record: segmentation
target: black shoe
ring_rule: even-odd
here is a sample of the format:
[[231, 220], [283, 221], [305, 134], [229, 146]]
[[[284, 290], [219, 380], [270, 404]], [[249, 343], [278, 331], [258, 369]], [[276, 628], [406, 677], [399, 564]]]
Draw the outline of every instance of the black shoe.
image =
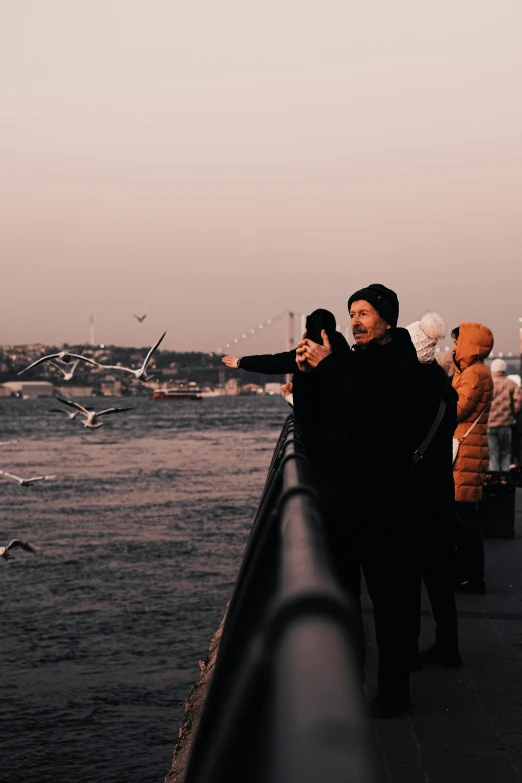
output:
[[412, 703], [409, 695], [400, 695], [384, 691], [380, 688], [378, 688], [374, 697], [370, 703], [370, 716], [378, 718], [390, 718], [398, 716], [406, 712], [412, 708]]
[[463, 665], [463, 662], [457, 647], [454, 647], [442, 645], [432, 644], [426, 650], [421, 653], [421, 658], [424, 663], [431, 665], [439, 665], [447, 667], [459, 667]]
[[466, 593], [485, 594], [486, 590], [485, 581], [481, 580], [477, 581], [466, 580], [456, 584], [454, 588], [455, 592]]

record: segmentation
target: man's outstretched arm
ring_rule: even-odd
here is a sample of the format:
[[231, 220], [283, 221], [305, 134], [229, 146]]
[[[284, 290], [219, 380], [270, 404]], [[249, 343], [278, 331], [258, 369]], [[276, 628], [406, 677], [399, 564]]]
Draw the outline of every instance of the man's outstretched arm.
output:
[[275, 354], [253, 355], [241, 357], [233, 356], [226, 356], [222, 358], [222, 362], [231, 368], [235, 368], [239, 367], [248, 371], [260, 373], [269, 375], [274, 374], [286, 374], [298, 372], [298, 367], [296, 361], [296, 348], [291, 351], [283, 352]]

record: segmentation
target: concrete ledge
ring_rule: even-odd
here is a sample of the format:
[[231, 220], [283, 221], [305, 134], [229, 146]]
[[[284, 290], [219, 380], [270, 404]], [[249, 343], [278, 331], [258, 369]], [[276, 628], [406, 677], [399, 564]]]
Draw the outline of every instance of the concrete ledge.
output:
[[200, 660], [199, 665], [200, 673], [197, 681], [184, 703], [185, 712], [179, 731], [178, 741], [174, 750], [171, 768], [165, 779], [165, 783], [183, 783], [185, 776], [191, 749], [201, 716], [215, 666], [216, 659], [225, 619], [226, 612], [218, 629], [211, 640], [207, 656], [204, 661]]

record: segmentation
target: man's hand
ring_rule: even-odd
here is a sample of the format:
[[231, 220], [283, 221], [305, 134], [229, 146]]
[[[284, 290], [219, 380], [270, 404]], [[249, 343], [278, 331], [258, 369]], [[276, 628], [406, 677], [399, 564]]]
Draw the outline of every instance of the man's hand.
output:
[[310, 368], [316, 368], [322, 360], [332, 353], [331, 345], [325, 330], [321, 330], [321, 334], [323, 341], [323, 345], [318, 344], [308, 339], [303, 334], [303, 339], [298, 345], [296, 353], [296, 359], [299, 369], [303, 369], [301, 365], [306, 364]]
[[293, 383], [289, 382], [282, 386], [281, 391], [283, 397], [287, 403], [293, 407], [294, 403], [293, 398]]
[[231, 368], [237, 369], [238, 364], [237, 363], [240, 358], [241, 357], [227, 355], [227, 356], [222, 357], [222, 362]]
[[[308, 372], [312, 369], [307, 363], [306, 359], [300, 357], [298, 348], [296, 351], [296, 361], [298, 368], [301, 372]], [[302, 336], [301, 343], [300, 341], [299, 346], [305, 340], [306, 336], [306, 330]]]

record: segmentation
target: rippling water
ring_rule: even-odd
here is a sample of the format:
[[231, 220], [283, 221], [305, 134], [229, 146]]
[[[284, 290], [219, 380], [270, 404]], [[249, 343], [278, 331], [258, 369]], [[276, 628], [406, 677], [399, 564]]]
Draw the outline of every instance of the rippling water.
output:
[[[0, 545], [16, 536], [35, 542], [46, 550], [41, 559], [17, 550], [12, 561], [0, 559], [1, 611], [0, 777], [7, 782], [161, 783], [169, 768], [184, 699], [198, 674], [198, 659], [203, 658], [230, 594], [278, 434], [289, 408], [280, 397], [255, 398], [211, 398], [198, 402], [153, 402], [144, 398], [130, 401], [136, 410], [106, 419], [105, 426], [93, 432], [48, 411], [57, 405], [51, 400], [0, 400], [0, 440], [20, 439], [0, 447], [0, 468], [25, 476], [55, 473], [57, 479], [26, 488], [1, 478]], [[121, 400], [89, 400], [92, 407], [121, 404]]]

